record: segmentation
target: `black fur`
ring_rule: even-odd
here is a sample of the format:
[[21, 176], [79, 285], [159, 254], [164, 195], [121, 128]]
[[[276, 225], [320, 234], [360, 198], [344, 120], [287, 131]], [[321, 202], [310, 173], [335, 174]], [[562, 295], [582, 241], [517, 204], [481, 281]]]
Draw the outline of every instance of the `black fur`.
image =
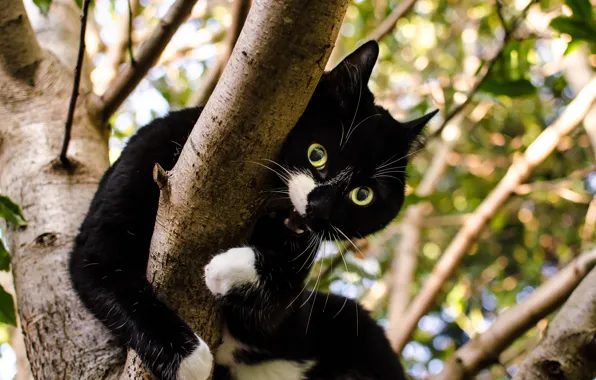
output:
[[[406, 165], [410, 148], [433, 113], [413, 122], [403, 124], [394, 120], [387, 111], [375, 105], [367, 83], [378, 54], [377, 44], [370, 42], [361, 47], [330, 73], [324, 75], [303, 115], [286, 140], [280, 153], [278, 163], [288, 170], [307, 170], [319, 184], [309, 195], [307, 213], [300, 220], [309, 231], [299, 235], [284, 226], [284, 219], [291, 217], [289, 208], [278, 209], [258, 221], [250, 242], [256, 254], [255, 268], [260, 278], [259, 287], [239, 286], [220, 297], [226, 330], [249, 348], [237, 350], [234, 356], [237, 363], [256, 364], [275, 359], [312, 362], [307, 379], [402, 379], [403, 371], [397, 357], [391, 350], [382, 330], [368, 314], [353, 301], [337, 296], [301, 290], [313, 259], [315, 245], [319, 238], [340, 239], [364, 236], [379, 230], [395, 218], [403, 203]], [[153, 165], [158, 162], [167, 171], [173, 166], [202, 109], [191, 108], [169, 114], [140, 129], [131, 139], [117, 161], [104, 175], [76, 241], [71, 257], [70, 270], [73, 285], [86, 307], [118, 337], [122, 345], [134, 349], [158, 379], [174, 380], [181, 361], [201, 344], [189, 326], [155, 295], [146, 278], [146, 269], [149, 247], [157, 210], [159, 191], [152, 178]], [[313, 142], [323, 144], [330, 159], [324, 170], [313, 169], [305, 152]], [[347, 195], [356, 186], [369, 186], [376, 195], [368, 207], [356, 206]], [[231, 375], [221, 366], [216, 372], [216, 378], [222, 379]]]

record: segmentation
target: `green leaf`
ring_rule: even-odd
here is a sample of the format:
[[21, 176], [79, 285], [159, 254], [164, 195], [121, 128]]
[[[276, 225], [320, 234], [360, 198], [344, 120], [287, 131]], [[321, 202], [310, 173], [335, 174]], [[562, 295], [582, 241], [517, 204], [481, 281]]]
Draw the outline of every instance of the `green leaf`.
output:
[[9, 270], [11, 257], [9, 253], [6, 249], [4, 245], [2, 240], [0, 238], [0, 270], [4, 271], [8, 271]]
[[52, 1], [53, 0], [33, 0], [34, 3], [39, 9], [42, 14], [45, 15], [47, 14], [50, 8]]
[[20, 227], [25, 226], [27, 224], [23, 216], [19, 206], [16, 204], [6, 196], [0, 195], [0, 218], [4, 218], [7, 222]]
[[501, 81], [495, 78], [487, 78], [480, 88], [480, 91], [498, 96], [519, 97], [531, 95], [535, 93], [536, 89], [529, 80], [523, 79], [508, 81]]
[[16, 317], [14, 304], [12, 296], [8, 293], [0, 286], [0, 323], [10, 324], [8, 325], [16, 326]]
[[567, 55], [571, 53], [577, 49], [579, 47], [580, 47], [583, 42], [582, 42], [579, 40], [573, 40], [569, 43], [568, 43], [567, 47], [564, 53], [564, 55]]
[[559, 32], [569, 34], [574, 39], [595, 42], [596, 40], [596, 28], [592, 22], [582, 19], [572, 18], [560, 16], [552, 20], [550, 24], [551, 27]]
[[589, 0], [566, 0], [567, 5], [570, 7], [573, 13], [573, 18], [577, 18], [582, 19], [586, 21], [592, 21], [592, 6]]

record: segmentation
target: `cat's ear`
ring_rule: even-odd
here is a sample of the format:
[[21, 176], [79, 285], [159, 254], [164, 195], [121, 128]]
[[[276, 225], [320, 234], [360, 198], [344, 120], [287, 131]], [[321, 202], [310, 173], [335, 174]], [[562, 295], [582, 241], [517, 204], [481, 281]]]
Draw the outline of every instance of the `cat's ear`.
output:
[[362, 45], [344, 59], [329, 73], [331, 79], [345, 85], [342, 87], [350, 87], [358, 90], [361, 86], [366, 87], [378, 57], [379, 51], [379, 47], [377, 41], [371, 40]]
[[409, 132], [410, 136], [415, 137], [419, 135], [422, 131], [426, 124], [437, 114], [439, 110], [435, 110], [421, 117], [407, 122], [401, 123], [400, 127]]

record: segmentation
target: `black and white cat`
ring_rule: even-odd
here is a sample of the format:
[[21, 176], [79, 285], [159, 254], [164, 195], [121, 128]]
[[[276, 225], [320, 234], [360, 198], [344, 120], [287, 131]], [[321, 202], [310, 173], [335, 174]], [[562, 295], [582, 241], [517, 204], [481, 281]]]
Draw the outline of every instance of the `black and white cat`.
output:
[[[224, 327], [223, 342], [216, 354], [216, 379], [260, 380], [379, 379], [403, 379], [404, 375], [399, 359], [392, 351], [381, 328], [358, 304], [343, 297], [304, 290], [304, 284], [320, 241], [365, 236], [381, 229], [396, 217], [404, 201], [405, 173], [409, 155], [422, 129], [434, 113], [407, 123], [399, 123], [384, 109], [375, 105], [367, 84], [378, 55], [378, 44], [370, 42], [360, 47], [332, 71], [323, 75], [307, 108], [285, 141], [276, 164], [284, 190], [289, 196], [288, 204], [276, 207], [258, 220], [248, 246], [231, 249], [214, 257], [205, 270], [205, 279], [210, 290], [220, 299]], [[200, 380], [208, 378], [212, 365], [212, 357], [208, 347], [181, 318], [156, 297], [146, 277], [148, 253], [160, 193], [150, 174], [156, 161], [168, 171], [174, 166], [180, 148], [185, 142], [201, 111], [195, 108], [175, 112], [144, 127], [131, 139], [121, 156], [103, 177], [72, 252], [70, 270], [73, 285], [86, 307], [118, 337], [122, 344], [135, 350], [158, 379]]]

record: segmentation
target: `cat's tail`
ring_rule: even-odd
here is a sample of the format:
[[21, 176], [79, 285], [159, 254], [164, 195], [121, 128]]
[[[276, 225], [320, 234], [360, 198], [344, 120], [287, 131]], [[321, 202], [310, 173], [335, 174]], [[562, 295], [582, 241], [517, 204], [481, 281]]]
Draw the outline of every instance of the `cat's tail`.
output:
[[[212, 365], [212, 356], [208, 347], [177, 314], [157, 298], [143, 271], [127, 268], [122, 262], [103, 260], [92, 252], [95, 244], [101, 244], [101, 250], [113, 248], [118, 251], [118, 247], [105, 247], [106, 242], [94, 242], [92, 237], [85, 241], [85, 237], [80, 236], [70, 258], [69, 269], [74, 288], [85, 305], [123, 344], [135, 350], [143, 362], [159, 380], [203, 380], [208, 378]], [[109, 239], [114, 242], [119, 239]]]

